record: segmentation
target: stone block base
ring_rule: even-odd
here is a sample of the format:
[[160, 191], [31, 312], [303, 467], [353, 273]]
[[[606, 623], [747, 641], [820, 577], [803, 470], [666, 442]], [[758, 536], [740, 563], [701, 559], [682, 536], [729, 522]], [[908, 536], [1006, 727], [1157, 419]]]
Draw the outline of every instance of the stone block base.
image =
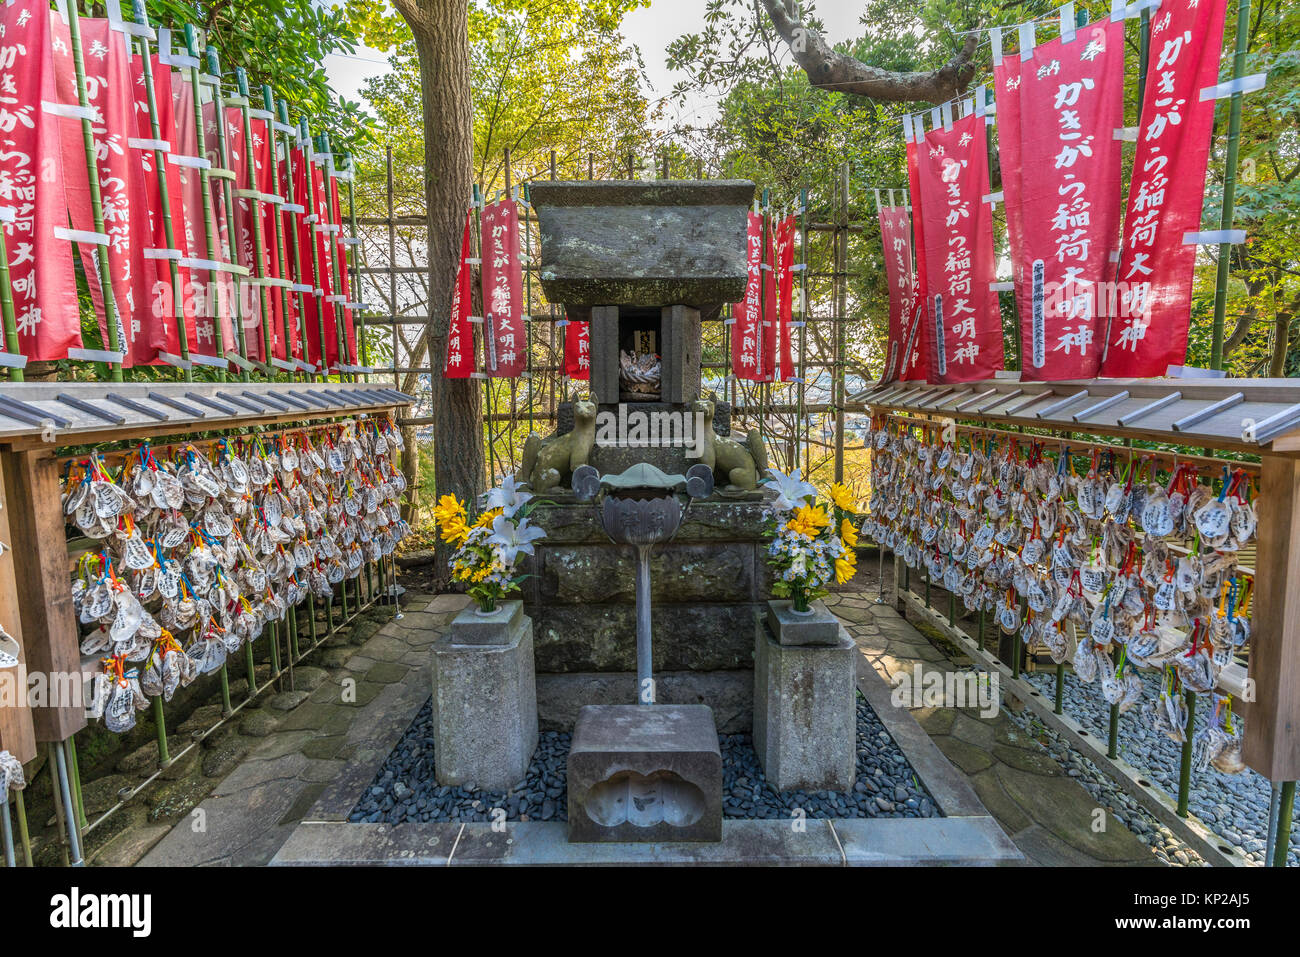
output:
[[755, 749], [769, 784], [778, 791], [803, 790], [851, 791], [855, 780], [856, 758], [856, 645], [841, 626], [839, 643], [832, 645], [781, 645], [764, 626], [756, 630], [753, 740]]
[[717, 734], [711, 710], [705, 705], [614, 705], [584, 707], [579, 714], [567, 763], [569, 838], [570, 842], [718, 842], [722, 836], [722, 769]]
[[456, 623], [433, 646], [432, 681], [433, 686], [432, 713], [435, 744], [436, 779], [440, 785], [460, 785], [471, 781], [484, 790], [508, 790], [523, 781], [538, 741], [532, 621], [521, 614], [513, 619], [511, 631], [500, 644], [461, 644]]

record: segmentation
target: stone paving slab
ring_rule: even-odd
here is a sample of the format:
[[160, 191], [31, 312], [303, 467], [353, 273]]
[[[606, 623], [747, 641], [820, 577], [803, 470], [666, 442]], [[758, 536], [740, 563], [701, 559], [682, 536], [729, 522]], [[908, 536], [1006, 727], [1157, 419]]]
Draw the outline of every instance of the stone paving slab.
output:
[[868, 866], [987, 865], [1019, 862], [1022, 856], [989, 817], [966, 819], [868, 819], [848, 821], [808, 820], [801, 831], [784, 821], [724, 821], [721, 843], [630, 843], [568, 844], [566, 824], [557, 822], [506, 823], [499, 831], [490, 824], [351, 824], [306, 822], [299, 826], [272, 860], [272, 866], [321, 865], [352, 866], [383, 865], [469, 866], [608, 865]]
[[[1098, 815], [1097, 801], [1063, 771], [1038, 743], [1028, 738], [1001, 709], [988, 718], [972, 707], [895, 707], [889, 697], [879, 702], [867, 697], [895, 738], [906, 731], [897, 731], [887, 722], [891, 713], [908, 710], [943, 758], [964, 773], [966, 788], [975, 804], [988, 810], [1030, 863], [1042, 865], [1145, 866], [1159, 863], [1147, 846], [1107, 811]], [[824, 600], [833, 612], [854, 622], [846, 626], [857, 643], [865, 665], [875, 670], [891, 689], [901, 676], [914, 677], [918, 663], [923, 672], [967, 671], [968, 659], [953, 660], [930, 641], [890, 604], [870, 602], [863, 615], [862, 597], [851, 597], [851, 593], [833, 593]], [[917, 772], [930, 784], [914, 761]]]

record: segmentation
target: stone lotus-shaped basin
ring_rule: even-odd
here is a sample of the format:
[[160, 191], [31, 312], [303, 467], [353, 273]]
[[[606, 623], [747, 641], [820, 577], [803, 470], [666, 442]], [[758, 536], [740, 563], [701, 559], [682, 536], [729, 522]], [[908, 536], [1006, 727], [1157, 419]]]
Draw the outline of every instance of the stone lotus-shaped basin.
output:
[[705, 812], [705, 796], [701, 789], [671, 771], [663, 770], [647, 775], [630, 770], [619, 772], [591, 788], [585, 806], [587, 814], [598, 824], [608, 827], [615, 827], [626, 822], [638, 827], [651, 827], [664, 823], [677, 827], [689, 826], [699, 820]]

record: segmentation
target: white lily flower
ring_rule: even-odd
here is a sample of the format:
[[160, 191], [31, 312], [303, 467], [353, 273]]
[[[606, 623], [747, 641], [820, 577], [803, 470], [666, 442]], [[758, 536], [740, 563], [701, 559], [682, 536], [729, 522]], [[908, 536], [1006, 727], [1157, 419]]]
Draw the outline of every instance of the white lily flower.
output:
[[520, 553], [532, 555], [535, 551], [532, 542], [545, 537], [545, 531], [538, 527], [529, 525], [527, 519], [521, 519], [517, 525], [504, 515], [496, 517], [492, 526], [492, 535], [487, 541], [499, 549], [502, 563], [512, 565]]
[[523, 505], [534, 497], [530, 492], [524, 491], [516, 485], [514, 475], [507, 475], [499, 486], [487, 492], [486, 505], [487, 509], [501, 508], [505, 517], [512, 517]]
[[762, 481], [776, 489], [778, 495], [774, 504], [782, 511], [791, 511], [815, 497], [818, 492], [814, 486], [801, 480], [801, 471], [796, 468], [788, 475], [774, 468], [768, 468], [768, 474]]

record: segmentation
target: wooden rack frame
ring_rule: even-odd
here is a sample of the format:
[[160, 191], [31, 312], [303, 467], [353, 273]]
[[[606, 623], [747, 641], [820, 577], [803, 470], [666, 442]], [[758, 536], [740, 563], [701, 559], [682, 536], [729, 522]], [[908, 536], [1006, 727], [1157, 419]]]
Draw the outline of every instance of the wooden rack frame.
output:
[[[1156, 380], [1091, 380], [1049, 383], [1026, 383], [1004, 380], [952, 386], [900, 383], [877, 386], [853, 398], [864, 403], [864, 411], [993, 426], [1020, 426], [1057, 432], [1086, 433], [1174, 445], [1258, 454], [1259, 466], [1242, 463], [1250, 472], [1258, 469], [1260, 485], [1250, 665], [1255, 690], [1243, 746], [1244, 763], [1273, 782], [1300, 779], [1300, 590], [1294, 586], [1300, 579], [1300, 379]], [[1192, 462], [1201, 457], [1178, 453], [1178, 460]], [[1174, 452], [1149, 453], [1172, 459]], [[1070, 439], [1044, 439], [1075, 445]]]
[[[0, 385], [0, 543], [0, 624], [19, 641], [29, 674], [81, 675], [80, 636], [72, 599], [60, 481], [63, 463], [85, 454], [55, 454], [61, 449], [130, 441], [149, 441], [161, 446], [183, 442], [195, 433], [316, 422], [330, 424], [362, 414], [396, 415], [415, 400], [403, 393], [363, 383], [65, 383]], [[0, 691], [0, 746], [25, 763], [36, 756], [38, 744], [63, 742], [87, 724], [78, 682], [73, 704], [66, 696], [29, 708], [24, 687], [13, 681], [19, 700], [11, 700], [3, 683]], [[0, 672], [0, 683], [11, 680]]]

